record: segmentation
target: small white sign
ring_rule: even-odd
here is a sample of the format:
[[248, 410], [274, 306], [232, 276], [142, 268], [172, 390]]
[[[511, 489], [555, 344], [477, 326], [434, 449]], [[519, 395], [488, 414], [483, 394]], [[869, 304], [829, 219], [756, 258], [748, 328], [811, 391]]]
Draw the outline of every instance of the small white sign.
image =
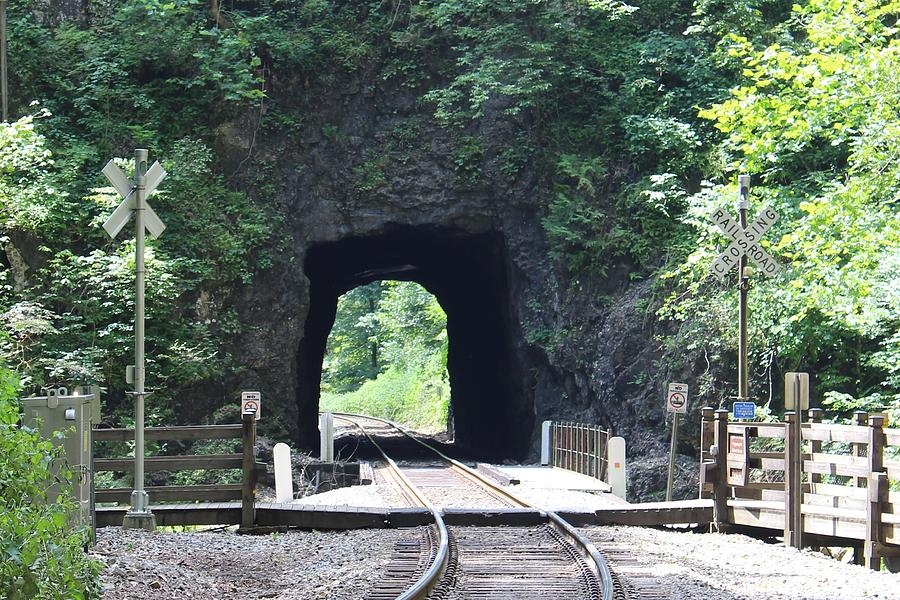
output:
[[257, 391], [243, 391], [241, 395], [241, 412], [255, 411], [255, 419], [259, 420], [261, 416], [261, 393]]
[[687, 411], [688, 389], [688, 384], [678, 383], [670, 383], [668, 387], [667, 398], [666, 403], [668, 412], [685, 414]]
[[786, 372], [785, 375], [785, 410], [809, 410], [809, 373]]

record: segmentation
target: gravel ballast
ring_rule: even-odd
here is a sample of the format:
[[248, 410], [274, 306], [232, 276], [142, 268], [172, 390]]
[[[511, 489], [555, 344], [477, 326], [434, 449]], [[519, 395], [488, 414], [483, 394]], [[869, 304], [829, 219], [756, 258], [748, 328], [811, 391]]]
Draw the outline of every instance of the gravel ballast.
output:
[[[860, 566], [841, 563], [811, 550], [798, 551], [780, 544], [769, 544], [746, 536], [734, 534], [699, 534], [634, 527], [597, 527], [581, 529], [601, 551], [610, 550], [608, 559], [613, 570], [626, 579], [632, 578], [639, 585], [643, 576], [653, 573], [673, 600], [827, 600], [900, 599], [900, 574], [871, 571]], [[622, 549], [633, 558], [617, 562], [615, 553]]]
[[104, 600], [155, 600], [191, 598], [197, 600], [268, 598], [278, 600], [358, 600], [384, 572], [396, 542], [413, 534], [408, 530], [360, 530], [344, 532], [291, 532], [261, 536], [249, 536], [218, 532], [170, 533], [104, 528], [99, 530], [94, 554], [106, 564], [102, 577]]

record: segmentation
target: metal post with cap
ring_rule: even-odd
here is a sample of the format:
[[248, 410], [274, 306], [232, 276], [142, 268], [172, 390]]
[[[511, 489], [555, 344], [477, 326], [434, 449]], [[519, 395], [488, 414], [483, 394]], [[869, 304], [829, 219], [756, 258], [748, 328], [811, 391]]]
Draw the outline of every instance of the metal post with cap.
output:
[[144, 454], [145, 450], [144, 435], [145, 367], [145, 256], [144, 213], [147, 160], [148, 153], [146, 149], [137, 149], [135, 153], [134, 195], [135, 199], [134, 217], [135, 229], [135, 272], [136, 276], [135, 315], [135, 358], [134, 381], [135, 419], [135, 488], [131, 495], [132, 512], [139, 516], [149, 513], [149, 497], [144, 488]]
[[740, 220], [736, 223], [723, 208], [716, 208], [709, 217], [731, 241], [728, 247], [718, 256], [711, 266], [712, 273], [724, 282], [732, 268], [738, 267], [737, 283], [739, 294], [738, 387], [738, 401], [749, 400], [748, 329], [748, 297], [750, 270], [748, 262], [753, 261], [761, 273], [768, 276], [773, 276], [779, 272], [779, 264], [762, 247], [761, 238], [778, 218], [778, 214], [770, 204], [758, 212], [753, 222], [749, 224], [748, 217], [750, 186], [750, 175], [743, 174], [738, 177], [739, 186], [737, 205]]
[[0, 0], [0, 94], [2, 106], [2, 118], [5, 123], [9, 120], [8, 109], [8, 74], [7, 51], [7, 0]]
[[135, 149], [135, 174], [133, 180], [129, 179], [111, 159], [102, 171], [123, 198], [119, 205], [103, 225], [110, 237], [115, 238], [133, 214], [135, 225], [135, 363], [133, 367], [133, 374], [135, 409], [135, 481], [131, 499], [131, 508], [124, 518], [123, 527], [153, 530], [156, 526], [155, 517], [150, 510], [148, 495], [144, 488], [144, 411], [145, 397], [150, 394], [145, 390], [145, 257], [145, 227], [155, 239], [161, 234], [165, 226], [145, 200], [156, 188], [167, 174], [157, 161], [148, 169], [148, 151], [144, 149]]
[[[741, 402], [749, 399], [749, 389], [748, 380], [749, 376], [748, 361], [747, 301], [749, 286], [749, 277], [746, 254], [742, 254], [739, 261], [738, 278], [739, 300], [739, 346], [738, 369], [738, 395]], [[739, 213], [739, 220], [741, 228], [746, 230], [748, 223], [747, 215], [749, 206], [750, 176], [743, 174], [738, 177], [739, 187], [737, 206]]]

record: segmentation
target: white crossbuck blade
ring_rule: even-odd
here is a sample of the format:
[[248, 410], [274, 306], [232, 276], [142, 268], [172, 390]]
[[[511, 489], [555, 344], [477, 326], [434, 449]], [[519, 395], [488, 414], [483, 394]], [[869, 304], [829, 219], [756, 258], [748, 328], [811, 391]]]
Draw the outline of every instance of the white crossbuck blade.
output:
[[771, 205], [767, 205], [747, 229], [741, 228], [721, 207], [712, 213], [711, 218], [724, 234], [733, 240], [726, 250], [719, 255], [712, 265], [712, 271], [720, 280], [725, 278], [730, 269], [739, 265], [741, 255], [745, 255], [758, 265], [762, 272], [770, 276], [775, 275], [779, 271], [779, 266], [773, 257], [763, 250], [757, 242], [779, 217]]
[[[135, 208], [134, 192], [134, 184], [111, 159], [101, 171], [124, 199], [106, 221], [103, 226], [111, 238], [115, 238], [130, 218]], [[154, 162], [146, 174], [145, 196], [149, 196], [159, 185], [167, 174], [158, 162]], [[145, 201], [144, 214], [144, 223], [153, 238], [159, 238], [166, 226]]]

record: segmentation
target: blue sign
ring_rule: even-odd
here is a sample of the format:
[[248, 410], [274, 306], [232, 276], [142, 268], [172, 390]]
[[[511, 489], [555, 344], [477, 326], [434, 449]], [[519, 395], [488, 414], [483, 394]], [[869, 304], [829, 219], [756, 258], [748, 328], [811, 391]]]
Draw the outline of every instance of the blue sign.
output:
[[734, 402], [733, 409], [734, 419], [751, 419], [755, 418], [755, 413], [756, 405], [752, 402]]

